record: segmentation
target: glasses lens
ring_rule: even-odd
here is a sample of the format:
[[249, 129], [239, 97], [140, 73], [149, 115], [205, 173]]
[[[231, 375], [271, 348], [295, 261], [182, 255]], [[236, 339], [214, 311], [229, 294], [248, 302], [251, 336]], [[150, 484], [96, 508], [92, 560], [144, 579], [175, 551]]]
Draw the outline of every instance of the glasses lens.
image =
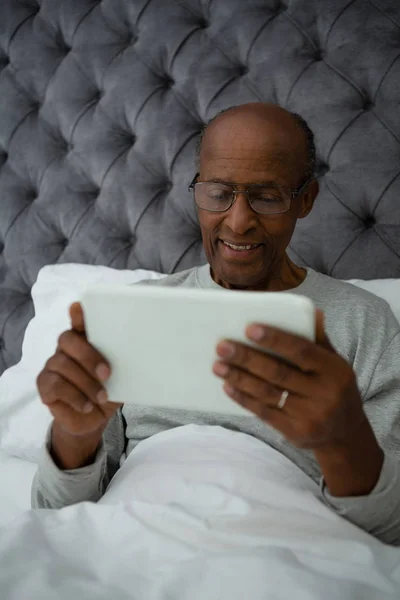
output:
[[206, 210], [217, 211], [224, 211], [228, 209], [232, 201], [232, 189], [229, 187], [222, 184], [207, 182], [195, 184], [194, 188], [195, 202], [198, 207]]
[[[248, 193], [249, 201], [252, 208], [255, 212], [262, 214], [277, 214], [286, 212], [290, 208], [291, 202], [291, 195], [289, 190], [276, 186], [257, 187], [255, 188], [249, 188]], [[231, 206], [234, 194], [232, 188], [223, 184], [208, 182], [199, 182], [194, 185], [194, 196], [196, 205], [202, 209], [217, 212], [222, 212], [226, 210]]]
[[249, 200], [251, 206], [255, 212], [263, 214], [277, 214], [285, 212], [290, 208], [291, 200], [290, 192], [283, 188], [273, 187], [261, 187], [259, 188], [249, 190]]

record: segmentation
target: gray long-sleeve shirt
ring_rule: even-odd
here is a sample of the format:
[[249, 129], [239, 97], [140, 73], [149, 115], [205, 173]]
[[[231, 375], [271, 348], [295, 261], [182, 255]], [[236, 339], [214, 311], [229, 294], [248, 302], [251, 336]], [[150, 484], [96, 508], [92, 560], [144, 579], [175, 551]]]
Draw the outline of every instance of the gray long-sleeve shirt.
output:
[[[157, 409], [131, 405], [124, 406], [110, 421], [93, 464], [76, 470], [60, 471], [52, 460], [50, 451], [51, 431], [49, 431], [32, 488], [32, 507], [59, 508], [82, 501], [97, 501], [104, 493], [111, 479], [119, 467], [123, 456], [128, 455], [140, 441], [167, 429], [190, 423], [221, 426], [249, 434], [272, 446], [290, 459], [315, 481], [320, 483], [322, 499], [336, 512], [386, 543], [400, 546], [400, 327], [387, 303], [368, 292], [308, 269], [305, 281], [290, 292], [310, 297], [325, 314], [326, 331], [334, 347], [352, 366], [356, 375], [365, 410], [385, 455], [382, 471], [374, 489], [366, 496], [334, 498], [325, 486], [319, 467], [311, 451], [296, 449], [273, 429], [255, 417], [238, 417], [171, 409]], [[149, 284], [222, 289], [211, 279], [209, 266], [205, 265], [155, 281], [148, 281]]]

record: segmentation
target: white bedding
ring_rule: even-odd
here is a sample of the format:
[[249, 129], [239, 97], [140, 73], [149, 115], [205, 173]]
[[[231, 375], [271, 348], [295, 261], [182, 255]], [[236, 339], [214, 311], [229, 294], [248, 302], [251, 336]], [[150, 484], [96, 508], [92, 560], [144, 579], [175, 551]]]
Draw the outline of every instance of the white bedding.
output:
[[34, 463], [11, 456], [0, 449], [0, 526], [8, 524], [14, 518], [18, 516], [24, 511], [30, 508], [30, 493], [32, 480], [37, 467]]
[[178, 600], [232, 600], [247, 598], [254, 600], [355, 600], [398, 599], [400, 595], [400, 550], [386, 546], [331, 512], [318, 500], [318, 487], [282, 455], [250, 436], [216, 427], [200, 427], [191, 425], [161, 433], [141, 443], [124, 463], [99, 504], [84, 503], [56, 511], [27, 511], [7, 527], [0, 528], [0, 587], [2, 600], [36, 599], [47, 600], [93, 599]]

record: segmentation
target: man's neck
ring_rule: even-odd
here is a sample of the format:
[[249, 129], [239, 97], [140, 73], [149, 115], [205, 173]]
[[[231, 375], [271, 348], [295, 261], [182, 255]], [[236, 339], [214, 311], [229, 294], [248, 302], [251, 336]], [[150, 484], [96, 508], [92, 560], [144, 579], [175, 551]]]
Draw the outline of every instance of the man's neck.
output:
[[276, 276], [273, 275], [268, 282], [267, 291], [286, 291], [298, 287], [305, 279], [307, 275], [307, 271], [303, 268], [297, 266], [285, 255], [279, 270]]
[[299, 286], [305, 279], [307, 275], [307, 271], [303, 268], [297, 266], [285, 255], [280, 264], [275, 267], [271, 272], [260, 284], [245, 288], [241, 288], [233, 286], [219, 278], [216, 278], [211, 268], [210, 273], [213, 280], [219, 285], [227, 289], [234, 289], [252, 291], [264, 291], [279, 292], [288, 291]]

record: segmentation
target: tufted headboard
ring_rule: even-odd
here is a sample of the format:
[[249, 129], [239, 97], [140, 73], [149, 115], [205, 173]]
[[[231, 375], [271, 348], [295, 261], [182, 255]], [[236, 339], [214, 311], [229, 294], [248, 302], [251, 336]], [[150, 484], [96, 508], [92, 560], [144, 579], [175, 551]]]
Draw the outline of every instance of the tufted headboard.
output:
[[196, 140], [203, 124], [222, 108], [255, 100], [272, 101], [303, 115], [315, 133], [321, 190], [312, 214], [298, 225], [289, 252], [294, 260], [337, 278], [400, 278], [400, 3], [396, 0], [72, 0], [0, 0], [0, 373], [19, 359], [24, 330], [33, 313], [30, 290], [42, 265], [58, 262], [85, 262], [120, 268], [148, 268], [170, 273], [205, 262], [195, 211], [187, 187], [193, 176]]

